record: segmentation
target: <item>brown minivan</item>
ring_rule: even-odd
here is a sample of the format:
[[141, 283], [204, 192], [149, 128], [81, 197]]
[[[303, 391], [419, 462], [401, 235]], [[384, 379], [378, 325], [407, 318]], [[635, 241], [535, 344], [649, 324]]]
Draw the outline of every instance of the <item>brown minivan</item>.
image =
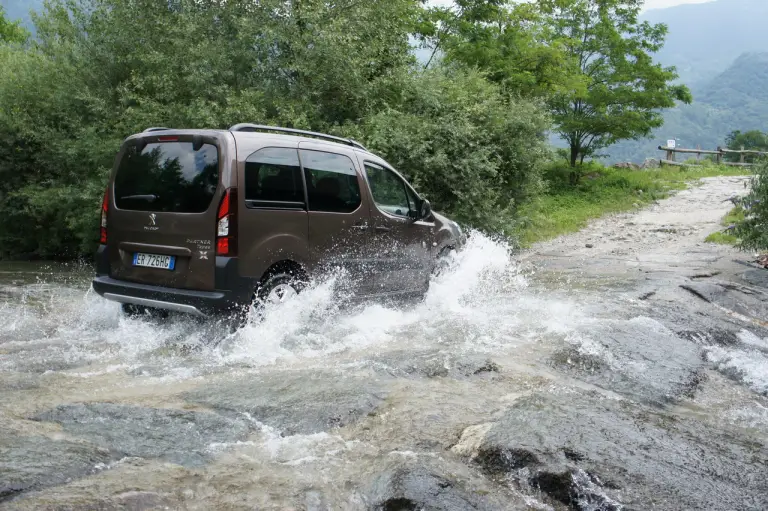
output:
[[217, 311], [240, 309], [264, 301], [281, 301], [299, 292], [310, 279], [334, 270], [344, 271], [343, 286], [357, 297], [424, 293], [439, 256], [465, 242], [458, 224], [436, 213], [390, 165], [355, 141], [313, 132], [250, 124], [239, 124], [227, 130], [179, 130], [154, 127], [126, 139], [119, 151], [103, 201], [95, 291], [107, 299], [120, 302], [127, 313], [151, 308], [177, 311], [206, 316]]

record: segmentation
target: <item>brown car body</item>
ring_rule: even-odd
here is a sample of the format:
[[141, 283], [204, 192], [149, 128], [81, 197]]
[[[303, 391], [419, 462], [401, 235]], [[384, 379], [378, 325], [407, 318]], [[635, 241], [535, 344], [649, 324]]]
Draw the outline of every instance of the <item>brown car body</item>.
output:
[[[268, 286], [270, 277], [280, 273], [307, 280], [340, 269], [344, 271], [343, 286], [357, 297], [425, 293], [438, 255], [464, 243], [459, 225], [436, 213], [389, 164], [354, 141], [299, 130], [243, 124], [224, 130], [173, 130], [155, 127], [126, 139], [119, 151], [105, 195], [102, 216], [102, 242], [97, 253], [97, 273], [92, 286], [101, 296], [125, 304], [205, 315], [249, 305], [260, 288]], [[188, 186], [195, 199], [186, 200], [182, 186]], [[160, 267], [139, 266], [138, 261], [164, 265]], [[166, 186], [170, 192], [155, 193], [154, 188]], [[261, 195], [271, 195], [281, 200], [261, 200]], [[222, 211], [226, 212], [226, 226], [220, 225]]]

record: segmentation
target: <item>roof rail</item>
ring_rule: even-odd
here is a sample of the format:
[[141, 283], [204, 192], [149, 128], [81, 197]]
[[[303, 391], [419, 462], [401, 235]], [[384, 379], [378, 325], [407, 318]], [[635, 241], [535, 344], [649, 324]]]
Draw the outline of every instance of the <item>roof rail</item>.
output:
[[363, 150], [368, 151], [362, 144], [351, 139], [339, 137], [327, 134], [303, 130], [298, 129], [261, 125], [246, 123], [241, 123], [231, 127], [229, 131], [255, 132], [258, 131], [270, 131], [282, 133], [309, 136], [328, 140], [356, 147]]
[[151, 127], [144, 130], [144, 133], [158, 131], [162, 131], [169, 130], [172, 128], [160, 127]]

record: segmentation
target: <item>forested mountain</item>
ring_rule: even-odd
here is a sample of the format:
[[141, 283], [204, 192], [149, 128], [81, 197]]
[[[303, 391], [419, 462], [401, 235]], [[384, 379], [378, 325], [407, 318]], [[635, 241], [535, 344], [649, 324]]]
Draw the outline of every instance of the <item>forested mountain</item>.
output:
[[659, 61], [665, 65], [675, 65], [682, 81], [692, 87], [707, 82], [727, 68], [740, 55], [747, 52], [768, 51], [768, 31], [765, 24], [768, 19], [768, 0], [717, 0], [708, 3], [679, 5], [671, 8], [650, 10], [643, 15], [643, 19], [653, 23], [665, 23], [668, 27], [668, 34], [664, 48], [657, 55]]
[[724, 144], [725, 137], [732, 131], [758, 129], [764, 131], [768, 128], [768, 52], [742, 54], [724, 71], [707, 83], [692, 87], [694, 102], [690, 105], [684, 105], [666, 112], [664, 126], [656, 131], [651, 139], [623, 142], [605, 150], [610, 156], [609, 161], [627, 161], [642, 162], [645, 157], [658, 157], [661, 153], [655, 148], [669, 139], [677, 139], [678, 146], [712, 149]]
[[664, 48], [656, 56], [662, 64], [676, 66], [682, 82], [691, 88], [694, 99], [692, 105], [684, 105], [666, 112], [664, 126], [656, 130], [650, 139], [623, 142], [602, 150], [610, 162], [621, 161], [642, 162], [645, 158], [660, 156], [657, 146], [672, 138], [677, 139], [678, 146], [712, 149], [723, 144], [727, 134], [733, 130], [768, 129], [768, 31], [765, 27], [768, 19], [768, 0], [717, 0], [709, 3], [684, 5], [645, 12], [644, 18], [650, 22], [667, 24], [669, 30]]

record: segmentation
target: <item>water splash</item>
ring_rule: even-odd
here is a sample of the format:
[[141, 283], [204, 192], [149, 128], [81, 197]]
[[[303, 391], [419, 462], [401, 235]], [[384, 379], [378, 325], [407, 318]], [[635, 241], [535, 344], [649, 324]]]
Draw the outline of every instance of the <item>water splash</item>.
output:
[[381, 349], [411, 348], [416, 339], [420, 346], [450, 347], [454, 351], [486, 352], [536, 341], [542, 336], [571, 330], [577, 310], [573, 304], [528, 291], [528, 282], [514, 260], [512, 249], [503, 242], [472, 231], [464, 248], [451, 254], [443, 271], [431, 280], [429, 290], [422, 300], [383, 304], [375, 302], [344, 306], [334, 293], [345, 276], [339, 273], [314, 283], [293, 300], [279, 304], [269, 304], [260, 321], [251, 321], [235, 331], [226, 322], [197, 320], [177, 315], [163, 320], [122, 316], [117, 304], [102, 299], [89, 289], [89, 275], [85, 275], [73, 286], [35, 284], [12, 288], [24, 297], [13, 296], [0, 303], [0, 368], [19, 371], [70, 371], [85, 375], [100, 375], [123, 370], [136, 377], [181, 379], [235, 367], [255, 368], [267, 365], [298, 363], [337, 354], [375, 351]]

